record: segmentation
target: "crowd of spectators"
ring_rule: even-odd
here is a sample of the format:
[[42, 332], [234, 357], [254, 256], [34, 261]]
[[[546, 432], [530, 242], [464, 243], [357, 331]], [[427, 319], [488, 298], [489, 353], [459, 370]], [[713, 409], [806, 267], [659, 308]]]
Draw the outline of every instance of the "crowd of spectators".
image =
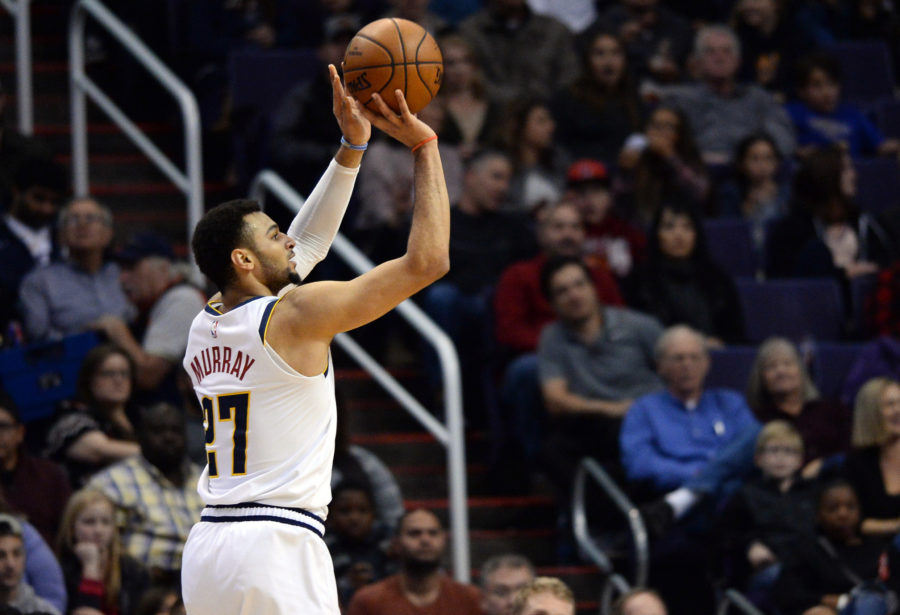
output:
[[[543, 474], [558, 494], [563, 528], [576, 466], [584, 455], [599, 459], [638, 502], [651, 536], [655, 591], [639, 589], [620, 598], [614, 612], [682, 613], [712, 597], [712, 586], [736, 586], [761, 607], [781, 613], [856, 613], [900, 580], [900, 360], [888, 337], [858, 356], [853, 390], [836, 400], [820, 395], [807, 371], [808, 345], [827, 340], [770, 339], [759, 345], [746, 391], [707, 386], [717, 350], [749, 342], [737, 276], [716, 260], [706, 236], [711, 221], [746, 221], [760, 264], [755, 279], [825, 278], [836, 281], [848, 317], [842, 339], [869, 343], [874, 332], [896, 336], [900, 246], [891, 231], [900, 216], [899, 204], [862, 202], [857, 167], [874, 158], [897, 159], [900, 140], [874, 113], [886, 100], [844, 99], [841, 88], [853, 80], [829, 46], [840, 40], [878, 41], [889, 58], [900, 59], [900, 12], [891, 2], [752, 0], [609, 0], [557, 2], [534, 0], [279, 0], [186, 3], [191, 34], [178, 69], [198, 95], [206, 132], [229, 130], [228, 56], [231, 51], [308, 48], [315, 58], [314, 76], [293, 86], [259, 123], [267, 162], [303, 193], [308, 191], [337, 148], [325, 65], [339, 64], [345, 46], [359, 26], [382, 14], [413, 19], [434, 33], [444, 53], [444, 87], [421, 115], [438, 131], [452, 205], [451, 272], [416, 299], [455, 343], [461, 359], [466, 423], [492, 436], [486, 462], [497, 490], [527, 490]], [[177, 591], [181, 547], [202, 506], [194, 487], [205, 455], [191, 445], [199, 413], [178, 379], [189, 325], [206, 296], [185, 274], [168, 239], [144, 232], [116, 241], [115, 212], [93, 196], [68, 194], [65, 170], [40, 143], [0, 126], [0, 257], [0, 332], [5, 348], [51, 343], [88, 330], [100, 341], [83, 359], [74, 397], [61, 403], [47, 422], [31, 423], [21, 415], [15, 389], [0, 395], [0, 600], [26, 613], [180, 613]], [[403, 495], [384, 463], [340, 433], [328, 535], [342, 603], [350, 614], [421, 612], [487, 613], [575, 612], [571, 591], [556, 580], [536, 578], [533, 564], [519, 555], [500, 555], [485, 562], [479, 591], [453, 582], [442, 570], [447, 535], [434, 512], [403, 510]], [[345, 231], [377, 262], [402, 252], [413, 195], [408, 152], [378, 140], [367, 151]], [[435, 400], [442, 385], [434, 355], [412, 346]], [[113, 1], [113, 7], [140, 21], [141, 12]], [[860, 280], [871, 280], [869, 295], [859, 297]]]

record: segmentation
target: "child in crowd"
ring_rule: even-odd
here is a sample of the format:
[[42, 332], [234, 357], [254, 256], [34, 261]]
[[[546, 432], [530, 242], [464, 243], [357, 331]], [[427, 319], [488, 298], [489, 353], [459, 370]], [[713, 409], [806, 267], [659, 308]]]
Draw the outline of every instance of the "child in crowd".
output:
[[773, 589], [773, 598], [781, 615], [796, 615], [819, 610], [846, 615], [874, 615], [888, 613], [888, 598], [884, 586], [879, 581], [879, 567], [884, 558], [884, 541], [862, 536], [860, 532], [860, 508], [856, 493], [851, 483], [842, 480], [829, 483], [820, 491], [817, 504], [817, 535], [800, 541], [785, 560], [784, 567]]
[[341, 604], [348, 605], [355, 591], [364, 585], [374, 582], [386, 576], [388, 559], [387, 555], [392, 533], [389, 527], [375, 522], [374, 504], [371, 491], [366, 484], [346, 479], [333, 489], [332, 499], [328, 519], [329, 530], [325, 539], [333, 560]]
[[803, 155], [816, 147], [840, 144], [846, 147], [851, 157], [896, 155], [900, 150], [900, 140], [886, 138], [865, 116], [857, 106], [841, 102], [841, 78], [838, 60], [832, 56], [823, 54], [812, 54], [798, 61], [796, 81], [799, 100], [785, 105], [795, 127], [799, 154]]
[[746, 584], [748, 597], [762, 609], [768, 607], [767, 596], [781, 569], [781, 562], [802, 537], [814, 534], [814, 499], [811, 482], [801, 478], [799, 474], [802, 467], [804, 448], [800, 433], [787, 421], [777, 420], [766, 423], [757, 438], [754, 460], [762, 475], [748, 481], [723, 509], [718, 526], [721, 536], [720, 544], [733, 577], [742, 587]]

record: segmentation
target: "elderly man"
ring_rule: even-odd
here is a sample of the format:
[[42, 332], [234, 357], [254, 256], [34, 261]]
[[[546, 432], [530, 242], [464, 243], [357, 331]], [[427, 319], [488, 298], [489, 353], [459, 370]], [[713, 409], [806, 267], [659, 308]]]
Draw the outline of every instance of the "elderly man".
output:
[[677, 488], [699, 472], [721, 448], [733, 441], [745, 428], [754, 426], [756, 422], [743, 396], [737, 392], [721, 389], [705, 390], [704, 385], [710, 362], [703, 335], [685, 325], [676, 325], [666, 330], [657, 342], [656, 355], [658, 371], [666, 386], [665, 390], [644, 396], [636, 400], [625, 417], [620, 434], [622, 461], [628, 480], [647, 482], [656, 491]]
[[120, 270], [116, 263], [106, 260], [106, 252], [113, 238], [113, 219], [110, 209], [91, 198], [77, 198], [64, 207], [59, 216], [59, 239], [67, 254], [65, 259], [34, 270], [23, 279], [20, 294], [26, 334], [33, 341], [57, 339], [89, 329], [94, 321], [105, 315], [113, 316], [125, 321], [133, 320], [136, 310], [127, 300], [119, 280]]
[[783, 156], [789, 156], [795, 148], [795, 139], [791, 122], [786, 110], [774, 100], [771, 95], [758, 86], [737, 83], [736, 78], [740, 65], [740, 44], [732, 30], [725, 26], [715, 25], [701, 28], [695, 37], [694, 58], [700, 83], [663, 88], [663, 103], [681, 110], [686, 115], [705, 162], [711, 165], [725, 165], [731, 161], [735, 148], [742, 139], [751, 134], [765, 132], [773, 138]]

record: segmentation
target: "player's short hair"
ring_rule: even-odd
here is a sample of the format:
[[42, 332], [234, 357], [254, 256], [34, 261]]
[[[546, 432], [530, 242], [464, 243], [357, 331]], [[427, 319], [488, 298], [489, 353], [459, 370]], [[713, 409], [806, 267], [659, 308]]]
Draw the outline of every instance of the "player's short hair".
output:
[[552, 303], [553, 296], [552, 293], [551, 282], [557, 272], [570, 265], [578, 266], [584, 273], [587, 279], [593, 283], [591, 271], [583, 259], [576, 256], [559, 256], [547, 260], [541, 270], [540, 277], [541, 290], [547, 300]]
[[510, 553], [493, 556], [486, 560], [481, 567], [480, 572], [480, 581], [482, 586], [486, 587], [489, 576], [498, 570], [503, 569], [526, 569], [533, 577], [535, 572], [533, 563], [526, 557], [518, 554]]
[[766, 446], [771, 442], [785, 442], [789, 441], [798, 448], [801, 454], [803, 453], [803, 440], [801, 435], [796, 428], [786, 421], [782, 420], [774, 420], [765, 424], [758, 436], [755, 445], [755, 451], [757, 455], [761, 453]]
[[514, 600], [512, 612], [513, 615], [521, 615], [529, 599], [533, 596], [541, 594], [550, 594], [563, 601], [575, 606], [575, 600], [573, 592], [564, 582], [557, 578], [541, 576], [536, 578], [527, 586], [520, 591], [516, 596]]
[[235, 273], [231, 261], [231, 252], [237, 247], [248, 247], [252, 241], [244, 218], [249, 214], [261, 211], [259, 204], [255, 200], [237, 199], [221, 203], [206, 213], [197, 224], [192, 241], [192, 248], [196, 262], [201, 271], [217, 286], [220, 291], [224, 291], [235, 279]]

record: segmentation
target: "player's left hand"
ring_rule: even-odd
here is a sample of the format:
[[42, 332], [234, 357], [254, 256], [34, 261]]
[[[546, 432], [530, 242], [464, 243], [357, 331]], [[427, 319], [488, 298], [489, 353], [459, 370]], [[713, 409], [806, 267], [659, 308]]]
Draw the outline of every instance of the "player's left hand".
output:
[[333, 94], [333, 112], [345, 140], [351, 143], [360, 145], [368, 142], [371, 136], [371, 123], [362, 112], [357, 100], [345, 92], [341, 79], [334, 65], [329, 63], [328, 68], [332, 84]]

